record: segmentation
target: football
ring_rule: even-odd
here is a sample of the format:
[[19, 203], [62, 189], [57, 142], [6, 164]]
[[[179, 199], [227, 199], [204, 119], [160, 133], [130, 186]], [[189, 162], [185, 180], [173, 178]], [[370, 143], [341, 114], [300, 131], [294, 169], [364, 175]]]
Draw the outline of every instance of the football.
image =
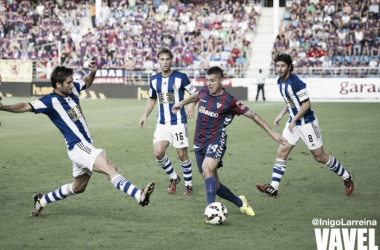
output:
[[219, 202], [213, 202], [206, 207], [205, 212], [205, 219], [207, 223], [215, 225], [219, 225], [225, 222], [226, 218], [227, 218], [228, 214], [227, 208], [222, 204]]

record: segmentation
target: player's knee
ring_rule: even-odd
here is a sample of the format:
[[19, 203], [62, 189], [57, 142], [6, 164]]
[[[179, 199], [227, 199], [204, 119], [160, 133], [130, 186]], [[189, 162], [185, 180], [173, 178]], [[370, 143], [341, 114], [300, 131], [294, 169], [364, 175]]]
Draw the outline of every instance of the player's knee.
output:
[[179, 150], [178, 152], [178, 156], [182, 162], [187, 160], [189, 159], [186, 151], [184, 150]]
[[109, 177], [118, 174], [118, 169], [111, 161], [108, 165], [108, 168], [107, 173]]
[[157, 151], [155, 149], [154, 153], [157, 160], [162, 160], [165, 156], [165, 152]]
[[325, 163], [326, 161], [324, 156], [322, 155], [314, 155], [314, 159], [318, 162], [321, 163]]
[[79, 194], [84, 192], [86, 188], [86, 186], [81, 186], [77, 187], [73, 187], [73, 191], [75, 194]]

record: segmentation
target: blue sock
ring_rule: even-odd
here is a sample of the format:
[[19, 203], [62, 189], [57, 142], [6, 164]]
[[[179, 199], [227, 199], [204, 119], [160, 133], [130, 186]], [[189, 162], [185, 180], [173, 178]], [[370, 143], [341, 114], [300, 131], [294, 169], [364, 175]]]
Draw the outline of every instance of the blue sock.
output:
[[217, 181], [215, 177], [210, 177], [204, 180], [205, 184], [205, 185], [207, 200], [207, 205], [211, 204], [211, 203], [215, 202], [216, 194], [217, 190]]
[[217, 191], [217, 195], [222, 198], [227, 200], [235, 204], [236, 206], [241, 207], [243, 206], [243, 203], [241, 199], [230, 191], [228, 188], [221, 183], [220, 182], [220, 186], [218, 190]]

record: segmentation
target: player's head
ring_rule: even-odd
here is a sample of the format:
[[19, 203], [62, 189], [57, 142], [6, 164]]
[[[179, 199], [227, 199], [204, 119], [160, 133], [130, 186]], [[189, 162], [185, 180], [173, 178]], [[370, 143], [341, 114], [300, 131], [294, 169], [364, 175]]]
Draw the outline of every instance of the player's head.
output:
[[55, 90], [55, 92], [61, 95], [66, 96], [70, 95], [72, 93], [73, 83], [73, 69], [65, 67], [66, 66], [57, 66], [53, 71], [51, 77], [51, 83], [53, 87]]
[[207, 79], [207, 85], [209, 89], [210, 94], [214, 96], [219, 95], [223, 92], [222, 86], [223, 76], [224, 78], [223, 71], [220, 67], [216, 66], [215, 66], [208, 69], [207, 72], [206, 81]]
[[276, 70], [279, 76], [283, 78], [286, 78], [292, 72], [294, 68], [292, 63], [293, 61], [290, 55], [288, 54], [282, 53], [278, 53], [274, 59]]
[[173, 57], [173, 54], [171, 50], [166, 48], [161, 48], [157, 55], [157, 56], [159, 64], [161, 69], [164, 73], [168, 73], [171, 69], [171, 65]]

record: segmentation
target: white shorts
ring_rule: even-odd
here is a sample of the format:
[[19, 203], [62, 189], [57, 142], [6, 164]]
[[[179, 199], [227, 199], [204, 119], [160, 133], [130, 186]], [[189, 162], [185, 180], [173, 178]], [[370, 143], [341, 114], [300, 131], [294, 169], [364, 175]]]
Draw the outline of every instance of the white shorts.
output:
[[94, 148], [92, 144], [80, 142], [75, 145], [73, 149], [68, 151], [68, 153], [69, 157], [73, 164], [73, 177], [77, 177], [83, 175], [83, 174], [87, 174], [91, 176], [93, 172], [93, 166], [98, 155], [101, 154], [105, 155], [105, 150], [101, 149]]
[[154, 133], [153, 144], [160, 141], [168, 141], [171, 145], [172, 143], [175, 148], [184, 148], [189, 146], [188, 137], [187, 124], [173, 125], [168, 125], [156, 124], [156, 129]]
[[297, 125], [293, 128], [293, 132], [292, 133], [289, 129], [289, 123], [287, 122], [282, 135], [287, 139], [289, 144], [296, 145], [297, 145], [298, 142], [300, 138], [304, 141], [307, 146], [309, 150], [313, 150], [319, 148], [324, 145], [323, 144], [322, 137], [320, 133], [319, 128], [318, 120], [316, 118], [313, 122], [303, 125]]

